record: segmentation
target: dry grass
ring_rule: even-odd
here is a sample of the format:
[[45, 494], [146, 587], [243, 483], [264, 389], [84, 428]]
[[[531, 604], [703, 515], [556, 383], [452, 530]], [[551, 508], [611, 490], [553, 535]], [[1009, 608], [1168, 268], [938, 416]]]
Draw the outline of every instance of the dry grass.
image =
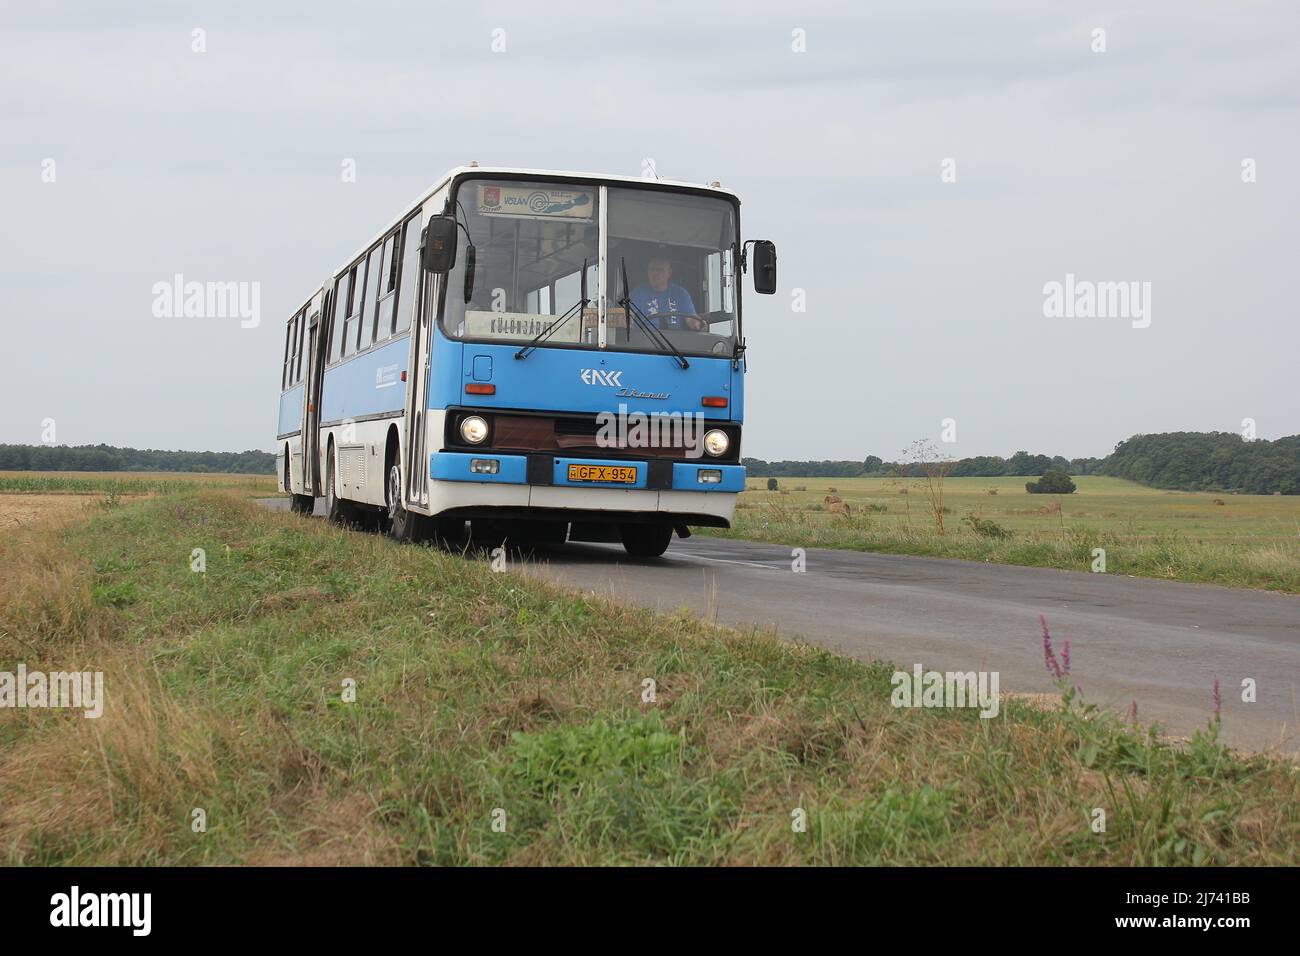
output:
[[10, 494], [0, 493], [0, 528], [7, 532], [15, 528], [53, 519], [72, 519], [81, 516], [86, 510], [97, 506], [107, 499], [104, 494]]

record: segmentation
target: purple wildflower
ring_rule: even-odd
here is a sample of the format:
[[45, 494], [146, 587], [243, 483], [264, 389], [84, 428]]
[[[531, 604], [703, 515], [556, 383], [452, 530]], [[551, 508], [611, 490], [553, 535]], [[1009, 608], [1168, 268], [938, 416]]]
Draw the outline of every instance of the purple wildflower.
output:
[[1045, 669], [1058, 680], [1064, 676], [1060, 665], [1052, 648], [1051, 638], [1045, 616], [1040, 613], [1040, 621], [1042, 625]]
[[1067, 638], [1063, 644], [1062, 663], [1063, 673], [1068, 676], [1070, 672], [1070, 642]]
[[1216, 721], [1220, 719], [1221, 711], [1221, 704], [1222, 704], [1219, 679], [1216, 674], [1213, 682], [1212, 699], [1214, 707], [1214, 717]]
[[1137, 723], [1138, 711], [1138, 706], [1135, 699], [1132, 699], [1129, 715], [1130, 720], [1134, 723]]

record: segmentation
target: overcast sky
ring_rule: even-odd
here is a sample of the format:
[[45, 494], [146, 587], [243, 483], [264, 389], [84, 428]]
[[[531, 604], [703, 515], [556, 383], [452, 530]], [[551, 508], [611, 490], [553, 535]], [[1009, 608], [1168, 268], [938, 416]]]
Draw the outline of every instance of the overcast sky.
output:
[[[745, 238], [773, 238], [780, 252], [779, 294], [745, 297], [749, 358], [745, 454], [765, 458], [894, 458], [915, 438], [941, 439], [941, 421], [955, 419], [954, 457], [1015, 452], [1100, 456], [1135, 432], [1238, 429], [1250, 417], [1265, 439], [1300, 432], [1300, 5], [1288, 2], [1094, 4], [1089, 2], [521, 4], [170, 2], [6, 3], [0, 17], [0, 284], [4, 291], [0, 441], [39, 443], [44, 419], [55, 420], [58, 443], [222, 450], [273, 449], [284, 319], [329, 272], [452, 166], [468, 162], [639, 175], [650, 157], [663, 178], [720, 182], [740, 192]], [[260, 282], [260, 326], [245, 330], [237, 318], [155, 318], [153, 285], [180, 273], [186, 280]], [[1075, 281], [1150, 283], [1149, 318], [1045, 316], [1045, 284]], [[345, 161], [355, 161], [356, 182], [342, 181]]]

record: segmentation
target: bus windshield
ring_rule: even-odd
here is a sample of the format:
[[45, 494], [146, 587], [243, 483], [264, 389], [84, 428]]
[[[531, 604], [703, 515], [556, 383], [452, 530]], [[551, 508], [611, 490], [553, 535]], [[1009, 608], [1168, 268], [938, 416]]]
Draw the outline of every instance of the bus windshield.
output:
[[[449, 273], [442, 320], [444, 332], [451, 338], [525, 343], [547, 331], [546, 346], [596, 348], [598, 341], [598, 273], [601, 216], [599, 183], [472, 180], [459, 186], [456, 205], [470, 236], [461, 235], [456, 267]], [[612, 186], [606, 191], [607, 269], [606, 281], [607, 347], [615, 350], [669, 352], [664, 340], [681, 353], [732, 356], [738, 329], [735, 270], [737, 242], [735, 208], [728, 199], [645, 188]], [[466, 245], [471, 240], [476, 248], [476, 266], [469, 301], [465, 302]], [[588, 307], [580, 308], [583, 266], [587, 269]]]

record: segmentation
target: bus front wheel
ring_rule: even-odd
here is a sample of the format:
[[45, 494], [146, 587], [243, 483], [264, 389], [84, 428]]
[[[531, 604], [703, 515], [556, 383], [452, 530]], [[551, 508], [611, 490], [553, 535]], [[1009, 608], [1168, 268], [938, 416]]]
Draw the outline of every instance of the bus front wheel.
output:
[[396, 540], [408, 542], [420, 542], [426, 538], [426, 523], [424, 516], [413, 513], [404, 508], [400, 464], [395, 461], [390, 464], [386, 490], [386, 515], [388, 533]]
[[673, 531], [672, 526], [667, 524], [625, 524], [620, 526], [620, 532], [624, 548], [631, 557], [648, 558], [659, 557], [667, 550]]

